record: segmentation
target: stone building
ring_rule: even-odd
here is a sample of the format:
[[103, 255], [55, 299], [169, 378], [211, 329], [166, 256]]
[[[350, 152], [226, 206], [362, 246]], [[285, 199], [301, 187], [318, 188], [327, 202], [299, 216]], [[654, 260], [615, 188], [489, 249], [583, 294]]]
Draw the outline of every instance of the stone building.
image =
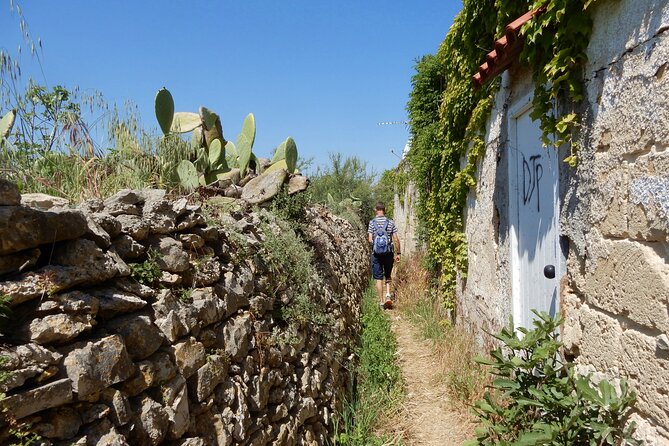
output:
[[669, 77], [666, 72], [669, 57], [669, 0], [600, 0], [593, 8], [594, 27], [587, 52], [589, 58], [584, 72], [586, 92], [582, 108], [583, 124], [576, 168], [562, 162], [571, 152], [567, 147], [556, 149], [541, 147], [539, 123], [531, 120], [533, 83], [528, 69], [514, 64], [501, 74], [502, 82], [488, 126], [486, 155], [478, 167], [476, 188], [470, 192], [465, 214], [469, 256], [468, 278], [458, 283], [458, 322], [470, 326], [483, 340], [485, 331], [500, 329], [512, 314], [517, 325], [531, 325], [532, 309], [562, 314], [566, 319], [561, 339], [580, 370], [611, 378], [626, 377], [638, 394], [635, 417], [639, 435], [652, 445], [669, 444], [669, 152]]

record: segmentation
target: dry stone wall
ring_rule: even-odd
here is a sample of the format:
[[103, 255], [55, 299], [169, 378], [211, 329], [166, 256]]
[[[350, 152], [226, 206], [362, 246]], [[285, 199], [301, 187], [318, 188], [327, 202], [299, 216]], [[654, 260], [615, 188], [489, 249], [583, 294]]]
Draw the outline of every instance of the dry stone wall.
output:
[[269, 262], [268, 241], [291, 229], [265, 211], [209, 212], [209, 223], [200, 207], [183, 198], [169, 197], [161, 190], [124, 190], [106, 200], [88, 200], [73, 210], [44, 196], [20, 195], [14, 184], [0, 180], [0, 295], [8, 297], [12, 312], [0, 345], [3, 401], [7, 416], [0, 443], [7, 443], [9, 430], [31, 425], [44, 444], [109, 445], [323, 445], [333, 432], [333, 423], [351, 386], [353, 353], [358, 333], [360, 301], [369, 270], [364, 234], [357, 233], [347, 222], [320, 208], [309, 208], [300, 231], [313, 260], [306, 286], [290, 283], [292, 259]]

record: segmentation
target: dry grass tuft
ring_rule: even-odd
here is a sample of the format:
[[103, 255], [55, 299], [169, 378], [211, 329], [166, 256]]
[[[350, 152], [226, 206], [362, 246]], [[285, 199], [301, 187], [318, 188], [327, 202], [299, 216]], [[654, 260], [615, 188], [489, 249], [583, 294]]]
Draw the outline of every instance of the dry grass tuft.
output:
[[431, 285], [430, 276], [423, 266], [422, 257], [415, 254], [399, 264], [395, 273], [395, 291], [399, 308], [413, 323], [419, 330], [422, 337], [431, 341], [435, 360], [435, 365], [438, 369], [436, 375], [440, 382], [444, 384], [451, 399], [469, 406], [482, 397], [490, 380], [487, 369], [474, 361], [474, 358], [482, 354], [483, 350], [476, 343], [472, 334], [451, 323], [450, 317], [439, 298], [438, 290]]

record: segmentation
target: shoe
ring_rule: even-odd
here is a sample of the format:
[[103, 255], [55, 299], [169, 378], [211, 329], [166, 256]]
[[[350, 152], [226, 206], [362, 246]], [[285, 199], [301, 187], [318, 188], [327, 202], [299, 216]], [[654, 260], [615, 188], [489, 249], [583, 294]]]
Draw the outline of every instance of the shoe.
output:
[[379, 303], [379, 308], [382, 310], [386, 309], [385, 303]]

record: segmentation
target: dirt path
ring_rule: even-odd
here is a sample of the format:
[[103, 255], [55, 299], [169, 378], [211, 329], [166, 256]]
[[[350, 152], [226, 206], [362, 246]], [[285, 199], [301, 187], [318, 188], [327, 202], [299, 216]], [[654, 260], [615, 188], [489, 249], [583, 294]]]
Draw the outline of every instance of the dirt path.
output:
[[397, 339], [399, 361], [406, 386], [406, 397], [403, 408], [395, 425], [395, 430], [401, 430], [407, 446], [442, 446], [459, 445], [464, 441], [472, 438], [474, 426], [466, 408], [456, 408], [447, 395], [444, 384], [438, 381], [438, 366], [431, 349], [430, 341], [422, 340], [414, 326], [397, 311], [392, 311], [390, 315], [392, 322], [392, 327]]

